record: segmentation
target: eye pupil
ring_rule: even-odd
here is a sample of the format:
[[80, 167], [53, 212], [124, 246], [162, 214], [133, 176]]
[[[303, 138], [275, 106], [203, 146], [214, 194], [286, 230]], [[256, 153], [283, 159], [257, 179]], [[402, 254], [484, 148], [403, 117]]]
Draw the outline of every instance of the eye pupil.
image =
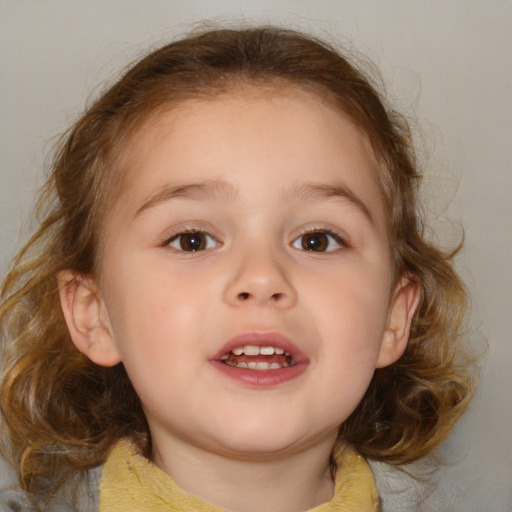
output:
[[303, 249], [308, 251], [315, 252], [321, 252], [326, 250], [328, 246], [328, 239], [326, 234], [322, 233], [315, 233], [313, 234], [308, 234], [302, 237], [302, 245]]
[[181, 235], [180, 242], [181, 249], [185, 251], [190, 251], [192, 252], [202, 250], [206, 247], [206, 238], [203, 233], [186, 233]]

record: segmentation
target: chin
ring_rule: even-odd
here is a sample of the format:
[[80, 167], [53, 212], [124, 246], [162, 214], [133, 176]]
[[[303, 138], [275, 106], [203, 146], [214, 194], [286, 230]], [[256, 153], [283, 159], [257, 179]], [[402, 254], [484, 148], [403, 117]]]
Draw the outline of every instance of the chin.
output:
[[224, 447], [225, 451], [237, 458], [248, 458], [261, 459], [269, 457], [273, 458], [286, 455], [298, 449], [308, 442], [308, 437], [304, 432], [300, 432], [292, 426], [287, 425], [282, 422], [265, 422], [263, 425], [261, 421], [240, 426], [232, 426], [224, 431], [222, 439], [218, 439], [219, 444]]
[[297, 449], [298, 443], [297, 445], [293, 442], [278, 442], [272, 441], [268, 442], [260, 439], [253, 442], [242, 441], [236, 444], [232, 443], [223, 450], [225, 454], [235, 459], [252, 460], [269, 460], [283, 457], [292, 453]]

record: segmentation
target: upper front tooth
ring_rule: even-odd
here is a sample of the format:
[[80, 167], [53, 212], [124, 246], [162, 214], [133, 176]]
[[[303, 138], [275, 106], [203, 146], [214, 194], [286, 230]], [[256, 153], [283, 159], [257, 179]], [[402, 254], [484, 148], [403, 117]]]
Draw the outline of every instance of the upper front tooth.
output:
[[264, 346], [246, 345], [246, 346], [234, 348], [231, 352], [236, 356], [239, 356], [244, 354], [248, 356], [266, 355], [273, 355], [275, 354], [280, 355], [284, 354], [288, 356], [289, 354], [282, 349], [277, 347], [271, 346]]
[[260, 353], [260, 347], [257, 346], [247, 345], [243, 347], [243, 353], [244, 351], [245, 355], [252, 356], [259, 355]]

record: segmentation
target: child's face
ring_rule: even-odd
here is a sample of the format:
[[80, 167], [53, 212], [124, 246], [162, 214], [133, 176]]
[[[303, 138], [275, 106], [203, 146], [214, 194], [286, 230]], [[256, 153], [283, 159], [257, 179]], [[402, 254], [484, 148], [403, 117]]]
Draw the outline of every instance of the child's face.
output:
[[135, 135], [128, 149], [125, 186], [106, 223], [96, 308], [89, 304], [82, 316], [90, 320], [89, 342], [78, 346], [95, 361], [106, 366], [122, 361], [142, 401], [156, 448], [174, 443], [234, 456], [254, 456], [283, 454], [322, 442], [332, 444], [341, 423], [349, 416], [364, 395], [376, 367], [384, 366], [398, 359], [405, 347], [415, 294], [405, 284], [392, 301], [392, 273], [384, 207], [376, 175], [378, 167], [367, 139], [351, 122], [310, 95], [291, 93], [266, 97], [225, 96], [209, 101], [191, 101], [149, 123]]

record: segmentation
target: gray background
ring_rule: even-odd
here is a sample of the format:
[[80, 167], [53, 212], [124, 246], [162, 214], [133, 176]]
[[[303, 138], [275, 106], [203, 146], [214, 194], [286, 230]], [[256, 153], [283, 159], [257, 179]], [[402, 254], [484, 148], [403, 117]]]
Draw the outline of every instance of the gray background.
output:
[[[400, 109], [413, 118], [423, 148], [419, 156], [428, 163], [425, 187], [426, 209], [443, 242], [456, 243], [463, 224], [467, 241], [458, 265], [473, 295], [473, 342], [480, 347], [489, 344], [481, 386], [471, 409], [457, 428], [443, 451], [448, 458], [459, 463], [439, 469], [440, 486], [425, 499], [422, 509], [431, 511], [512, 512], [512, 402], [510, 398], [512, 347], [510, 338], [512, 309], [512, 275], [509, 264], [512, 247], [511, 99], [512, 79], [512, 4], [511, 0], [478, 1], [364, 0], [187, 0], [0, 0], [0, 275], [5, 273], [10, 258], [30, 231], [30, 212], [36, 188], [42, 181], [44, 160], [57, 135], [73, 121], [101, 83], [147, 48], [190, 29], [197, 21], [212, 19], [222, 23], [238, 21], [280, 23], [331, 37], [370, 57], [382, 71], [391, 98]], [[388, 498], [386, 511], [420, 510], [406, 498], [426, 486], [415, 483], [414, 489]], [[381, 465], [377, 469], [382, 488], [405, 486], [405, 477], [389, 475]], [[0, 470], [2, 484], [12, 478], [6, 468]]]

